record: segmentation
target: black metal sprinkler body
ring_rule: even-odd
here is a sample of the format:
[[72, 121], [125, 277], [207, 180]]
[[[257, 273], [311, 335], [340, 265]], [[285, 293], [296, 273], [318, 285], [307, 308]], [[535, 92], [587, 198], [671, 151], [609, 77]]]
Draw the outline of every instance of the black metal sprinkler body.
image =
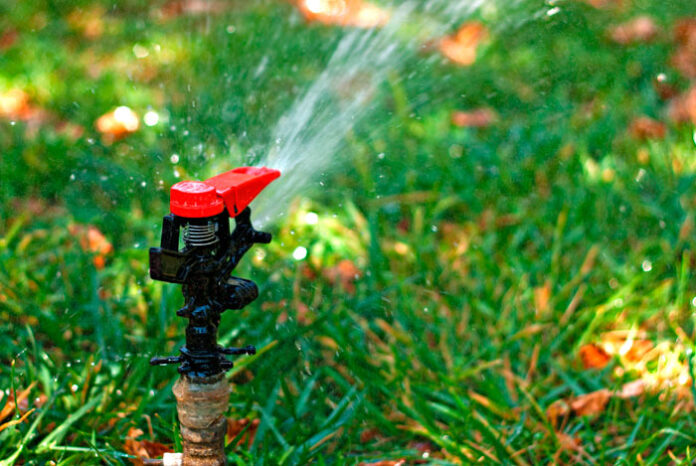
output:
[[[165, 358], [157, 357], [151, 359], [151, 365], [180, 364], [178, 372], [191, 377], [209, 377], [223, 373], [233, 367], [233, 362], [226, 359], [225, 355], [255, 354], [254, 346], [239, 348], [224, 348], [217, 344], [217, 331], [223, 311], [241, 309], [258, 297], [258, 287], [251, 281], [230, 275], [246, 252], [256, 243], [269, 243], [272, 235], [254, 229], [251, 223], [248, 205], [269, 183], [280, 176], [280, 171], [266, 168], [242, 167], [203, 181], [184, 181], [173, 186], [171, 192], [171, 213], [164, 217], [160, 248], [150, 248], [150, 274], [153, 279], [182, 285], [185, 304], [176, 314], [190, 320], [186, 329], [186, 345], [180, 348], [180, 355]], [[230, 218], [235, 218], [235, 229], [230, 232]], [[180, 249], [180, 233], [183, 229], [183, 245]]]

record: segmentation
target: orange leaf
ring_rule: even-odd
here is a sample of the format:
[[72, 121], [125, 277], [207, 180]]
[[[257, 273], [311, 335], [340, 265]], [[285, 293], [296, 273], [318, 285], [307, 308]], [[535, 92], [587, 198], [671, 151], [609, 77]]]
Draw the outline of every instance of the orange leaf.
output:
[[671, 60], [673, 66], [683, 74], [686, 78], [696, 78], [696, 18], [691, 18], [678, 21], [674, 28], [674, 33], [675, 41], [678, 46]]
[[585, 369], [603, 369], [611, 360], [611, 356], [599, 346], [595, 344], [586, 344], [581, 347], [579, 351], [582, 362]]
[[604, 411], [605, 408], [612, 395], [608, 389], [601, 389], [587, 394], [581, 395], [570, 401], [570, 406], [574, 413], [579, 416], [585, 416], [598, 414]]
[[677, 123], [684, 123], [691, 122], [696, 125], [696, 84], [684, 93], [672, 100], [672, 101], [669, 107], [669, 115], [672, 120]]
[[24, 120], [30, 118], [32, 111], [29, 101], [29, 95], [20, 89], [12, 89], [8, 91], [0, 94], [0, 116], [4, 118], [13, 119], [20, 119]]
[[648, 42], [654, 39], [657, 35], [659, 30], [652, 18], [650, 16], [644, 15], [614, 27], [610, 31], [610, 36], [613, 41], [620, 44], [625, 45], [636, 43]]
[[467, 112], [461, 111], [456, 111], [452, 113], [451, 118], [453, 125], [460, 127], [475, 127], [480, 128], [489, 126], [497, 120], [497, 115], [493, 110], [486, 108], [479, 108]]
[[324, 277], [333, 285], [340, 283], [343, 289], [350, 294], [354, 294], [356, 289], [355, 286], [355, 281], [361, 276], [361, 272], [353, 262], [347, 259], [344, 259], [335, 266], [324, 270], [323, 273]]
[[389, 19], [389, 15], [387, 11], [362, 0], [299, 0], [297, 6], [307, 21], [315, 21], [330, 25], [348, 26], [364, 28], [380, 27], [387, 23]]
[[476, 22], [470, 22], [462, 25], [455, 33], [440, 40], [439, 45], [440, 52], [448, 59], [457, 64], [464, 66], [469, 66], [475, 62], [477, 54], [477, 49], [480, 44], [487, 36], [488, 32], [483, 24]]
[[104, 136], [107, 141], [111, 142], [115, 140], [121, 139], [138, 130], [140, 125], [138, 115], [128, 107], [124, 106], [120, 106], [114, 110], [99, 117], [95, 124], [96, 128]]
[[161, 456], [165, 453], [173, 452], [172, 448], [166, 445], [160, 443], [147, 440], [136, 440], [139, 436], [143, 435], [143, 431], [140, 429], [135, 427], [131, 427], [128, 432], [124, 445], [124, 450], [128, 453], [137, 457], [138, 458], [131, 458], [131, 462], [136, 465], [141, 465], [145, 463], [141, 460], [148, 459], [153, 459]]
[[659, 139], [663, 139], [666, 134], [666, 127], [663, 123], [648, 117], [643, 116], [634, 119], [631, 123], [629, 129], [630, 134], [636, 139], [640, 140]]
[[34, 382], [25, 389], [17, 394], [15, 399], [14, 393], [10, 395], [5, 403], [4, 407], [0, 411], [0, 422], [6, 418], [17, 408], [22, 412], [28, 409], [28, 405], [27, 400], [30, 392], [36, 384], [36, 382]]
[[34, 412], [35, 408], [32, 408], [32, 409], [28, 411], [18, 419], [7, 422], [3, 424], [0, 424], [0, 432], [1, 432], [5, 429], [10, 427], [21, 423], [33, 412]]
[[250, 448], [254, 441], [256, 433], [260, 424], [260, 420], [258, 419], [250, 420], [246, 418], [242, 419], [237, 419], [227, 418], [227, 438], [226, 442], [228, 443], [235, 439], [239, 435], [244, 432], [237, 440], [236, 446], [245, 445]]

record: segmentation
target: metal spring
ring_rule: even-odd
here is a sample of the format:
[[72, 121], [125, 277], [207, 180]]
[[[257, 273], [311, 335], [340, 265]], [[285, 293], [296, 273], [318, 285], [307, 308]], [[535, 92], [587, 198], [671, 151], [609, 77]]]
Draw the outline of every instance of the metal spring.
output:
[[184, 233], [184, 240], [187, 245], [191, 247], [200, 246], [208, 246], [216, 243], [219, 240], [215, 234], [215, 226], [213, 222], [209, 222], [203, 225], [189, 224], [186, 227]]

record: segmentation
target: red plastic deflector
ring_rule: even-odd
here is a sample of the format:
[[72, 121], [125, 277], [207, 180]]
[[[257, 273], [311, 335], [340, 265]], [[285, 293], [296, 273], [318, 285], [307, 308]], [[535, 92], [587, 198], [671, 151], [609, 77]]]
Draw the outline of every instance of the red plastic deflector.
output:
[[217, 194], [215, 188], [205, 183], [197, 181], [183, 181], [172, 186], [170, 193], [170, 211], [176, 215], [189, 218], [201, 218], [208, 217], [219, 214], [224, 210], [223, 202]]
[[229, 213], [230, 217], [234, 217], [243, 211], [256, 196], [269, 184], [280, 176], [280, 171], [264, 167], [240, 167], [205, 180], [206, 184], [212, 186], [216, 189], [218, 195], [222, 198]]

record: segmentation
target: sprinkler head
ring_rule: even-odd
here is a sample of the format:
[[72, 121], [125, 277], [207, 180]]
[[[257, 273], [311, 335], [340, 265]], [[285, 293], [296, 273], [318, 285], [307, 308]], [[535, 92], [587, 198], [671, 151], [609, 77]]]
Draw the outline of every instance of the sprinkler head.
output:
[[[268, 168], [241, 167], [202, 181], [182, 181], [171, 187], [170, 214], [164, 216], [160, 248], [150, 248], [150, 276], [156, 280], [181, 284], [185, 302], [176, 315], [190, 319], [186, 331], [186, 345], [180, 348], [180, 355], [166, 358], [154, 358], [150, 361], [152, 365], [179, 364], [179, 373], [197, 377], [209, 377], [230, 369], [233, 365], [224, 355], [255, 354], [253, 345], [242, 348], [223, 348], [217, 344], [217, 331], [221, 314], [228, 309], [241, 309], [258, 297], [257, 285], [251, 281], [229, 275], [254, 243], [269, 243], [271, 234], [255, 230], [251, 224], [249, 203], [271, 182], [280, 176], [280, 171]], [[235, 218], [235, 229], [230, 231], [230, 218]]]

